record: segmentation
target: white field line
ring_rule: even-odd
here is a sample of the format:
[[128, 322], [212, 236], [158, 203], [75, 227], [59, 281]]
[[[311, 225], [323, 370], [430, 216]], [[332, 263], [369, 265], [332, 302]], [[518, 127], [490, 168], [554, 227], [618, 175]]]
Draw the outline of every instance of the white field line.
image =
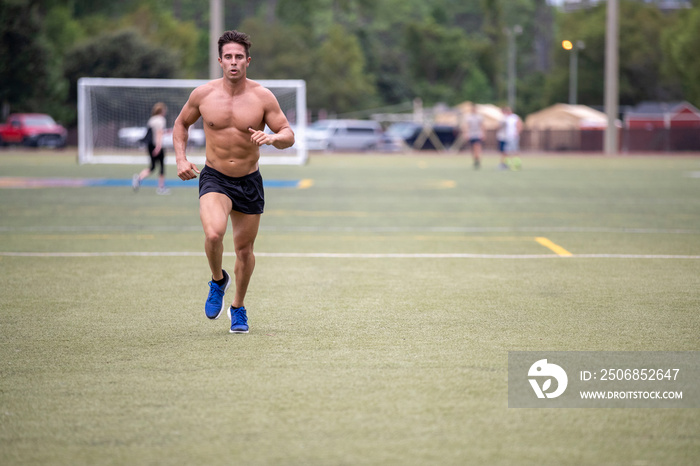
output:
[[[256, 257], [279, 258], [312, 258], [345, 259], [672, 259], [679, 259], [700, 260], [700, 255], [661, 255], [639, 254], [574, 254], [570, 256], [565, 256], [554, 254], [481, 254], [441, 253], [283, 253], [255, 252]], [[87, 258], [106, 257], [205, 257], [204, 252], [0, 252], [0, 257], [83, 257]], [[234, 257], [235, 253], [224, 253], [225, 256]]]
[[[604, 233], [664, 234], [700, 234], [700, 229], [629, 228], [599, 227], [551, 227], [547, 226], [527, 227], [391, 227], [343, 227], [321, 226], [282, 227], [270, 226], [260, 226], [260, 232], [307, 232], [311, 233], [322, 232], [333, 232], [398, 233], [430, 232], [437, 233], [497, 233], [520, 232], [530, 233], [539, 232]], [[0, 232], [10, 233], [17, 232], [57, 232], [70, 233], [93, 232], [140, 232], [147, 231], [170, 232], [201, 232], [201, 225], [191, 226], [120, 226], [42, 226], [20, 227], [0, 226]]]

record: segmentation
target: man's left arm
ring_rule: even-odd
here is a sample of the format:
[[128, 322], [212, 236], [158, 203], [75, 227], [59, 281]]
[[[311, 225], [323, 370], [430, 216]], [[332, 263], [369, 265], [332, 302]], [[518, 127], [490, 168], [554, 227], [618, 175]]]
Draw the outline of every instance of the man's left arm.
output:
[[265, 104], [264, 122], [273, 132], [273, 134], [268, 134], [263, 131], [257, 130], [253, 128], [248, 128], [251, 135], [251, 141], [260, 146], [265, 144], [270, 145], [278, 149], [284, 149], [292, 146], [295, 141], [295, 136], [286, 117], [282, 111], [276, 99], [270, 91]]

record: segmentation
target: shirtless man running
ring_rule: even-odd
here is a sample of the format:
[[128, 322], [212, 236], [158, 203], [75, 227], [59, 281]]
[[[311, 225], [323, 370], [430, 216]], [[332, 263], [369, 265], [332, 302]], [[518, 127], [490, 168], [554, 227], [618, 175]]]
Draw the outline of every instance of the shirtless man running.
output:
[[[183, 180], [195, 179], [199, 174], [200, 217], [205, 236], [205, 251], [211, 271], [210, 291], [205, 306], [205, 314], [210, 319], [217, 319], [225, 308], [224, 295], [232, 280], [223, 267], [223, 240], [230, 217], [236, 258], [234, 267], [235, 295], [228, 313], [231, 320], [231, 333], [247, 333], [249, 328], [244, 300], [255, 265], [254, 246], [264, 206], [263, 182], [259, 171], [260, 145], [271, 145], [280, 150], [294, 145], [294, 134], [274, 95], [270, 91], [254, 81], [247, 79], [247, 69], [251, 61], [249, 50], [251, 44], [247, 35], [236, 31], [226, 31], [218, 41], [219, 62], [223, 70], [223, 77], [196, 88], [191, 94], [174, 124], [173, 139], [179, 178]], [[203, 121], [206, 140], [206, 162], [201, 171], [186, 158], [188, 130], [201, 116]], [[272, 130], [273, 134], [264, 133], [265, 124]]]

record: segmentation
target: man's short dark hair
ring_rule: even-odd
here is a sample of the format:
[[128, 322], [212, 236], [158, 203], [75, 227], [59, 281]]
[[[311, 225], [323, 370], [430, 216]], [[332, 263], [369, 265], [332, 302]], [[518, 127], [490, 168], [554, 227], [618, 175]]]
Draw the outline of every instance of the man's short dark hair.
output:
[[251, 46], [250, 38], [247, 34], [233, 30], [231, 31], [227, 31], [219, 38], [218, 43], [218, 48], [219, 58], [223, 57], [222, 56], [222, 50], [224, 45], [230, 43], [237, 43], [241, 45], [245, 48], [246, 58], [250, 57], [249, 50]]

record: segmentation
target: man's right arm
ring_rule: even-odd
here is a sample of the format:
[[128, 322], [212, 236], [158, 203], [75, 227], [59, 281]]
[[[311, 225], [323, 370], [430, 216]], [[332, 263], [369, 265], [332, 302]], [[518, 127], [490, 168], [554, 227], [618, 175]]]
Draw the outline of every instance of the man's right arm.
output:
[[189, 135], [188, 132], [189, 127], [197, 121], [201, 116], [198, 106], [197, 88], [192, 93], [175, 121], [173, 128], [173, 144], [175, 152], [178, 172], [178, 176], [183, 180], [195, 179], [199, 171], [195, 165], [187, 160], [186, 155], [186, 149]]

